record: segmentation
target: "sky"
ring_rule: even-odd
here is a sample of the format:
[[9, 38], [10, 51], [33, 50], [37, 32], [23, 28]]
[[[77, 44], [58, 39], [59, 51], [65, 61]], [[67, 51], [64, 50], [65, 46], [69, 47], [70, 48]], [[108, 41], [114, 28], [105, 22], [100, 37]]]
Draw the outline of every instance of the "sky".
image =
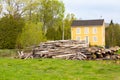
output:
[[120, 0], [62, 0], [65, 5], [65, 14], [70, 13], [76, 14], [75, 15], [77, 19], [80, 19], [86, 20], [95, 19], [104, 19], [106, 23], [109, 23], [112, 19], [114, 23], [120, 23]]

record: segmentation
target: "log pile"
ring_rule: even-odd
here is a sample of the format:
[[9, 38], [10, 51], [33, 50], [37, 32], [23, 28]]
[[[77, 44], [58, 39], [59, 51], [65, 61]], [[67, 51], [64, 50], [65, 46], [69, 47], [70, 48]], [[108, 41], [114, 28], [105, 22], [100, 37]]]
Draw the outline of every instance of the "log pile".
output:
[[[42, 43], [38, 46], [35, 47], [29, 55], [20, 57], [20, 58], [24, 59], [31, 58], [57, 58], [69, 60], [113, 60], [120, 59], [120, 55], [116, 54], [117, 51], [120, 50], [120, 47], [112, 47], [108, 49], [103, 48], [99, 47], [89, 47], [87, 43], [85, 43], [85, 41], [69, 40], [60, 40], [58, 41], [51, 41], [43, 43]], [[22, 54], [23, 56], [23, 53]]]

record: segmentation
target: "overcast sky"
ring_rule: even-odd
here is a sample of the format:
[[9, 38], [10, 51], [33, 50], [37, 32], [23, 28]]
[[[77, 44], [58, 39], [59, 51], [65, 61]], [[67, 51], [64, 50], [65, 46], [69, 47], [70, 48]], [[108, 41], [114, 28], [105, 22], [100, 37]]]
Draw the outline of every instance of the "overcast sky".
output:
[[102, 19], [106, 19], [104, 20], [109, 23], [111, 19], [116, 23], [120, 23], [120, 0], [61, 0], [64, 2], [66, 10], [65, 14], [70, 13], [74, 13], [78, 20], [79, 19], [101, 19], [101, 17], [102, 15]]

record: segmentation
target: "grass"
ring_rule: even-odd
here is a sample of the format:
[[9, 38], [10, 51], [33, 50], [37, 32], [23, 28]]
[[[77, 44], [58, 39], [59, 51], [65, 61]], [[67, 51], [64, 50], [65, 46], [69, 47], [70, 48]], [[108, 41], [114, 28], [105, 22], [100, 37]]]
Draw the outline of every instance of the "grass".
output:
[[9, 57], [17, 55], [17, 51], [14, 49], [0, 49], [0, 57]]
[[68, 60], [50, 59], [34, 59], [24, 60], [16, 59], [0, 58], [0, 80], [120, 80], [120, 64], [113, 63], [115, 62], [113, 61], [80, 61], [72, 60], [74, 61]]
[[117, 53], [120, 54], [120, 50], [118, 50]]

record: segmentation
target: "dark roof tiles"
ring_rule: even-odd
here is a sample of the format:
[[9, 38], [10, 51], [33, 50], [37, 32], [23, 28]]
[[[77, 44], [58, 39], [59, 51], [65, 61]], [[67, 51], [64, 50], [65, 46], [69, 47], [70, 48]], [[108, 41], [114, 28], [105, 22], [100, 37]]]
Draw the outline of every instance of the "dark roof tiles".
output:
[[92, 26], [103, 25], [104, 21], [104, 19], [100, 19], [96, 20], [75, 20], [73, 21], [71, 26], [73, 27], [76, 26]]

